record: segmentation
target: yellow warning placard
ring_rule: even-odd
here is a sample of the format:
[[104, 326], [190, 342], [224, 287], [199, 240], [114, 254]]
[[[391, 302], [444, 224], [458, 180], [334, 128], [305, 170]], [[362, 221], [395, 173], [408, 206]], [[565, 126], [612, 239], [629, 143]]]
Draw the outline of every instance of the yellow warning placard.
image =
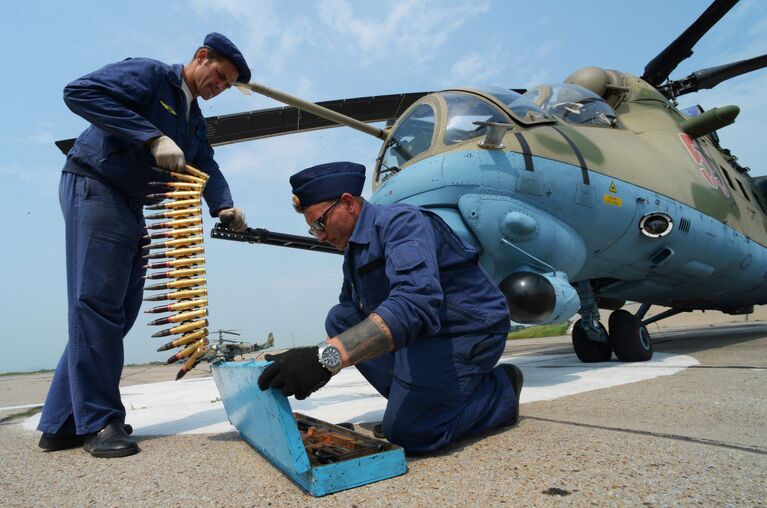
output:
[[615, 185], [614, 182], [611, 181], [609, 188], [609, 191], [613, 193], [617, 193], [617, 190]]
[[622, 199], [616, 196], [608, 195], [610, 194], [606, 194], [602, 197], [605, 203], [613, 206], [622, 207]]

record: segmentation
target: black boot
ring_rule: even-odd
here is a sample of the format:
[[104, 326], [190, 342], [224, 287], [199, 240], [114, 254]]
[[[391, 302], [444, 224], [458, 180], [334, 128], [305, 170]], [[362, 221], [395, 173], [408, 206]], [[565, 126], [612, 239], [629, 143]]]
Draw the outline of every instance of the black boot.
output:
[[114, 419], [105, 427], [100, 431], [85, 437], [83, 448], [93, 456], [101, 458], [114, 458], [127, 456], [135, 454], [139, 452], [139, 448], [136, 441], [126, 431], [125, 427], [120, 420]]
[[84, 436], [73, 434], [59, 434], [43, 432], [38, 444], [39, 447], [47, 451], [58, 451], [82, 446], [84, 442]]
[[520, 368], [511, 364], [503, 364], [501, 365], [512, 384], [515, 390], [517, 402], [517, 408], [516, 415], [512, 421], [508, 425], [512, 426], [517, 424], [519, 420], [519, 400], [524, 380], [523, 374]]
[[[38, 444], [39, 447], [47, 451], [57, 451], [79, 447], [83, 446], [86, 436], [74, 434], [60, 434], [43, 432]], [[130, 435], [133, 431], [131, 424], [124, 424], [123, 427], [126, 433]]]

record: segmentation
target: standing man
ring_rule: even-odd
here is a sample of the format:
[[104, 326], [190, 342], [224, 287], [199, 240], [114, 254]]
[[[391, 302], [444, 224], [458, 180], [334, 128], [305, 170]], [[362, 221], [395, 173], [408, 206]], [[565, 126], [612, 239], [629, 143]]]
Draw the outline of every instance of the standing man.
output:
[[392, 442], [403, 446], [410, 455], [434, 451], [460, 438], [517, 421], [523, 377], [521, 370], [512, 365], [495, 366], [503, 351], [510, 325], [506, 299], [484, 269], [478, 263], [478, 252], [462, 240], [435, 214], [411, 205], [382, 206], [369, 203], [360, 197], [364, 182], [365, 167], [348, 161], [311, 167], [291, 176], [294, 206], [310, 226], [310, 233], [344, 251], [343, 282], [339, 303], [330, 310], [326, 322], [327, 340], [314, 347], [292, 349], [266, 358], [275, 362], [266, 368], [258, 380], [261, 390], [271, 387], [302, 400], [321, 387], [342, 368], [354, 365], [388, 402], [382, 424], [382, 432]]
[[206, 124], [195, 98], [211, 99], [232, 86], [235, 81], [249, 83], [251, 72], [239, 49], [221, 33], [208, 34], [187, 65], [171, 65], [145, 58], [131, 58], [104, 67], [65, 86], [64, 101], [71, 110], [91, 123], [69, 151], [60, 182], [60, 198], [66, 229], [69, 340], [59, 362], [37, 427], [43, 434], [38, 445], [49, 452], [81, 446], [95, 457], [120, 457], [135, 454], [140, 450], [124, 422], [125, 410], [120, 398], [119, 385], [124, 359], [123, 339], [136, 319], [142, 301], [145, 227], [142, 210], [146, 195], [154, 191], [147, 183], [163, 179], [151, 166], [182, 172], [188, 163], [211, 176], [203, 194], [212, 215], [236, 230], [245, 230], [244, 212], [234, 207], [228, 184], [213, 157], [213, 151], [207, 140]]

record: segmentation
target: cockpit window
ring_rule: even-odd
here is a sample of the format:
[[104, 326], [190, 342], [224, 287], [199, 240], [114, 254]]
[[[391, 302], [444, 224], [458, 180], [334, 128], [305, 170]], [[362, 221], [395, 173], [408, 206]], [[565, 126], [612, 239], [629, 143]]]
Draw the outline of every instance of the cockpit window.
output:
[[408, 161], [427, 150], [431, 145], [435, 124], [435, 112], [430, 104], [422, 104], [414, 109], [399, 125], [386, 145], [378, 174], [378, 179], [383, 180], [399, 171], [400, 167]]
[[486, 135], [487, 127], [473, 124], [476, 122], [488, 122], [509, 123], [508, 119], [496, 108], [474, 96], [452, 92], [444, 92], [440, 94], [447, 103], [447, 125], [444, 140], [444, 145], [450, 145], [481, 136]]
[[540, 119], [546, 117], [545, 111], [532, 100], [525, 95], [520, 94], [515, 91], [496, 86], [484, 86], [480, 89], [491, 94], [508, 107], [517, 118], [523, 121], [530, 121]]
[[559, 84], [557, 85], [542, 85], [527, 91], [524, 96], [542, 107], [545, 112], [559, 118], [568, 123], [583, 125], [590, 125], [604, 127], [614, 127], [617, 123], [617, 116], [614, 110], [599, 96], [593, 92], [580, 86], [571, 84]]

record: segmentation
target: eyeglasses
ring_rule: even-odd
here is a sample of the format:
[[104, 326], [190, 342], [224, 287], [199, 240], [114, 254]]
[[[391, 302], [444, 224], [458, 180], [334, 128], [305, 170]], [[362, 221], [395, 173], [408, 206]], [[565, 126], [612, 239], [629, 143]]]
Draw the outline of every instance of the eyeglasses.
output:
[[312, 235], [316, 237], [317, 236], [317, 232], [326, 230], [326, 217], [329, 212], [342, 200], [339, 198], [331, 205], [316, 219], [312, 222], [310, 228], [308, 232]]

